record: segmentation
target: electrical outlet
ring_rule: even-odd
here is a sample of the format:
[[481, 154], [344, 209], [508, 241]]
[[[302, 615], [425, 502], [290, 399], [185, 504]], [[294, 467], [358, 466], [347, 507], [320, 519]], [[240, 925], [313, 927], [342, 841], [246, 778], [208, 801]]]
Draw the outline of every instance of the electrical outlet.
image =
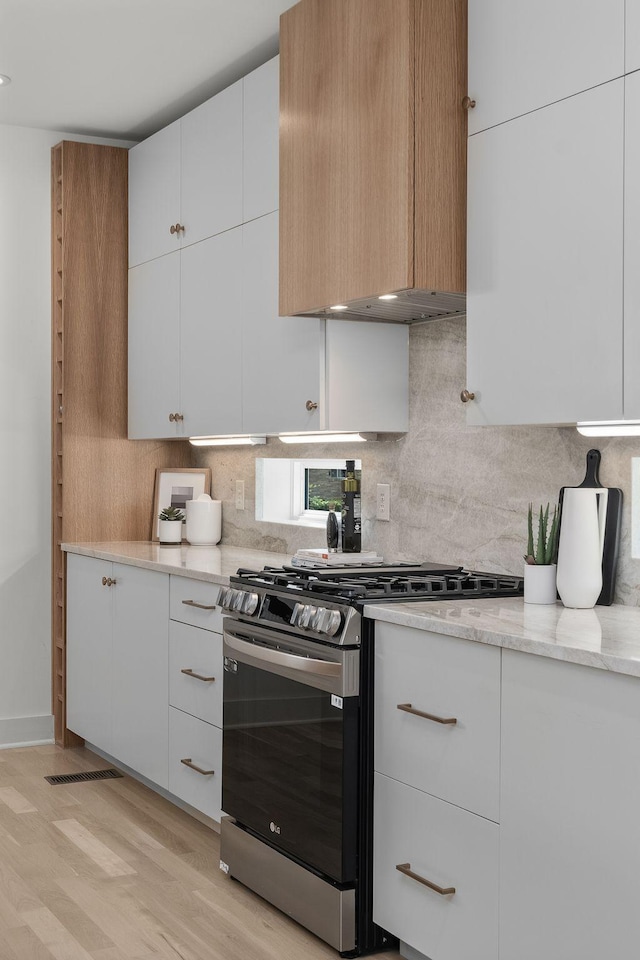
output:
[[237, 510], [245, 510], [244, 491], [244, 480], [235, 480], [235, 505]]
[[389, 484], [385, 484], [377, 483], [377, 498], [376, 519], [380, 520], [389, 521], [390, 519], [390, 506], [389, 502], [390, 496], [390, 488]]

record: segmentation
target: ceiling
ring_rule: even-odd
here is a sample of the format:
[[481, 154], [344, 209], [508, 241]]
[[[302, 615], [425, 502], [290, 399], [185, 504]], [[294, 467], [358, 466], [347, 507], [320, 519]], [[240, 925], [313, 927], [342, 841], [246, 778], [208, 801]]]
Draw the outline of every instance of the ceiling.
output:
[[11, 85], [0, 87], [0, 123], [129, 140], [142, 140], [277, 54], [279, 15], [296, 0], [0, 0], [0, 73], [12, 77]]

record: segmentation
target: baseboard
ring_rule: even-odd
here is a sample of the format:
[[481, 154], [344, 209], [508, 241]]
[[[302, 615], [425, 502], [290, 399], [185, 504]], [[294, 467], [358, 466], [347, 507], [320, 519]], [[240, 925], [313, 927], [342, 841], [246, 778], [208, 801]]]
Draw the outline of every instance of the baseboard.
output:
[[53, 715], [13, 718], [0, 718], [0, 749], [47, 744], [54, 742], [54, 736]]

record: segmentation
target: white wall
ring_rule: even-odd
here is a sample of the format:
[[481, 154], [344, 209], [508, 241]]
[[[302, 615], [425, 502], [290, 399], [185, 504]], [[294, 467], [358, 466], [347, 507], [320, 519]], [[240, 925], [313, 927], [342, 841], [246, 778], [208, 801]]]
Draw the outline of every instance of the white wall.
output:
[[[0, 544], [0, 745], [52, 737], [50, 690], [50, 176], [50, 148], [62, 139], [94, 140], [98, 139], [0, 124], [0, 514], [2, 518]], [[128, 146], [124, 142], [100, 141]]]

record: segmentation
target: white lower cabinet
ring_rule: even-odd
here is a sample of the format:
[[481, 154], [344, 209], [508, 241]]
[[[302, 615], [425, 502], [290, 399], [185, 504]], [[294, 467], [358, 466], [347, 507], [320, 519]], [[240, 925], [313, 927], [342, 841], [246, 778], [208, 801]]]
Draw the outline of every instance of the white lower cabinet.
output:
[[[374, 794], [376, 821], [374, 844], [374, 921], [432, 960], [498, 960], [498, 901], [499, 827], [493, 823], [376, 772]], [[422, 882], [426, 881], [445, 890], [454, 888], [455, 893], [441, 893]]]
[[220, 821], [221, 794], [222, 730], [218, 727], [171, 707], [169, 722], [169, 791], [179, 798], [216, 821]]
[[67, 615], [66, 636], [67, 658], [66, 670], [67, 682], [67, 727], [74, 732], [107, 752], [112, 753], [113, 619], [113, 592], [104, 582], [115, 573], [111, 562], [69, 554], [67, 560]]
[[640, 740], [640, 679], [504, 649], [501, 817], [501, 960], [624, 960], [636, 956], [640, 939], [640, 914], [638, 910], [638, 873], [640, 842], [640, 764], [637, 757]]
[[217, 604], [219, 585], [69, 553], [67, 561], [67, 727], [130, 769], [215, 820], [220, 820], [222, 743], [222, 687], [223, 665], [220, 609]]
[[68, 702], [67, 725], [71, 730], [160, 786], [167, 787], [168, 699], [168, 621], [169, 577], [165, 574], [82, 556], [70, 555], [67, 562], [67, 690]]

